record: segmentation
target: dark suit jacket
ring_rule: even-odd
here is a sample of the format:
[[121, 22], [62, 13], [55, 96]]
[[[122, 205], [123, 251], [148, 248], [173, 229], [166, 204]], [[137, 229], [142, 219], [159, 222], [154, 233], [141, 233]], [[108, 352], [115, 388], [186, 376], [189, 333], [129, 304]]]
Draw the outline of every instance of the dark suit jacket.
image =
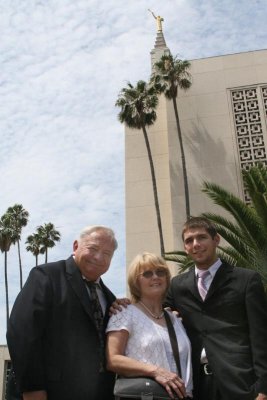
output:
[[266, 298], [260, 276], [251, 270], [230, 266], [224, 262], [216, 273], [204, 302], [199, 295], [196, 283], [194, 267], [188, 272], [173, 278], [167, 297], [166, 303], [179, 311], [192, 344], [193, 364], [194, 392], [197, 399], [200, 357], [202, 348], [205, 347], [208, 360], [213, 371], [224, 400], [251, 400], [256, 398], [255, 394], [259, 392], [267, 393], [267, 309]]
[[[68, 259], [33, 268], [26, 283], [15, 301], [10, 318], [7, 335], [7, 340], [12, 362], [20, 391], [47, 390], [49, 400], [87, 400], [112, 399], [114, 375], [108, 372], [99, 373], [100, 358], [99, 347], [99, 339], [90, 307], [90, 299], [80, 272], [72, 256]], [[107, 287], [100, 281], [107, 301], [107, 311], [105, 317], [105, 328], [108, 320], [108, 309], [115, 297]]]

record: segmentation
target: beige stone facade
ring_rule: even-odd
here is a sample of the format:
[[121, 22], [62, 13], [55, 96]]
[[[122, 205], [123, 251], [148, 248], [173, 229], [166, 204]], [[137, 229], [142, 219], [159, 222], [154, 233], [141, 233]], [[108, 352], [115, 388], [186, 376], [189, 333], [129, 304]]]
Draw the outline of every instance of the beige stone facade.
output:
[[[240, 197], [244, 198], [241, 173], [241, 168], [246, 168], [258, 161], [267, 162], [267, 135], [266, 131], [267, 111], [267, 50], [262, 50], [195, 60], [191, 60], [191, 73], [193, 81], [191, 88], [186, 92], [179, 91], [177, 100], [187, 166], [189, 184], [191, 215], [196, 215], [209, 211], [222, 213], [222, 209], [215, 206], [201, 190], [203, 181], [213, 182], [223, 186]], [[159, 196], [165, 245], [165, 252], [183, 248], [180, 237], [181, 228], [185, 218], [184, 190], [177, 131], [172, 103], [162, 95], [157, 112], [157, 122], [148, 131], [155, 167]], [[150, 171], [144, 139], [141, 131], [125, 128], [126, 190], [126, 251], [127, 265], [137, 253], [144, 251], [160, 252], [159, 240]], [[151, 51], [152, 63], [155, 58], [155, 51]], [[159, 57], [159, 49], [157, 49], [157, 60]], [[167, 50], [162, 47], [162, 54]]]
[[0, 398], [1, 400], [5, 400], [6, 376], [7, 377], [9, 366], [9, 362], [10, 360], [9, 353], [6, 345], [0, 345], [0, 378], [1, 376], [0, 383]]

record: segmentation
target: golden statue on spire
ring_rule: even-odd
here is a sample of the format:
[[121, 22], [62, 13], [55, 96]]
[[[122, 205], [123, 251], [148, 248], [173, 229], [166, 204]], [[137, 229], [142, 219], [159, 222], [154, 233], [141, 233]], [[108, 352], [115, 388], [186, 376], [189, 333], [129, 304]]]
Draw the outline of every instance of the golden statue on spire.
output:
[[160, 16], [156, 16], [149, 8], [148, 11], [150, 11], [152, 15], [156, 20], [157, 24], [157, 30], [158, 32], [162, 32], [162, 21], [164, 21], [164, 19]]

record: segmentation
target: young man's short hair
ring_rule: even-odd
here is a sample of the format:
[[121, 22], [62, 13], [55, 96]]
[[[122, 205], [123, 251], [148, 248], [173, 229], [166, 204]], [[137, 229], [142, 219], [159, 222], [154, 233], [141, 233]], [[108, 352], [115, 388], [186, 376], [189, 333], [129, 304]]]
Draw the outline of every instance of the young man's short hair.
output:
[[182, 238], [184, 242], [184, 234], [187, 230], [192, 229], [199, 228], [203, 228], [209, 233], [213, 240], [217, 233], [217, 231], [215, 225], [208, 219], [204, 217], [190, 217], [185, 223], [183, 227], [182, 234]]

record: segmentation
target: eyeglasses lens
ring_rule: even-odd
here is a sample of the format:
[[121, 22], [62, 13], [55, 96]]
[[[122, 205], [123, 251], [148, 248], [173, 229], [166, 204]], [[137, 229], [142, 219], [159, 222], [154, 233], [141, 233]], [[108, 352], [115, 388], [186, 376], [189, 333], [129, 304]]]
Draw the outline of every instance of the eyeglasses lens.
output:
[[162, 268], [159, 268], [155, 270], [147, 270], [142, 273], [142, 276], [146, 278], [151, 278], [154, 274], [155, 273], [157, 277], [165, 277], [166, 275], [166, 269]]

